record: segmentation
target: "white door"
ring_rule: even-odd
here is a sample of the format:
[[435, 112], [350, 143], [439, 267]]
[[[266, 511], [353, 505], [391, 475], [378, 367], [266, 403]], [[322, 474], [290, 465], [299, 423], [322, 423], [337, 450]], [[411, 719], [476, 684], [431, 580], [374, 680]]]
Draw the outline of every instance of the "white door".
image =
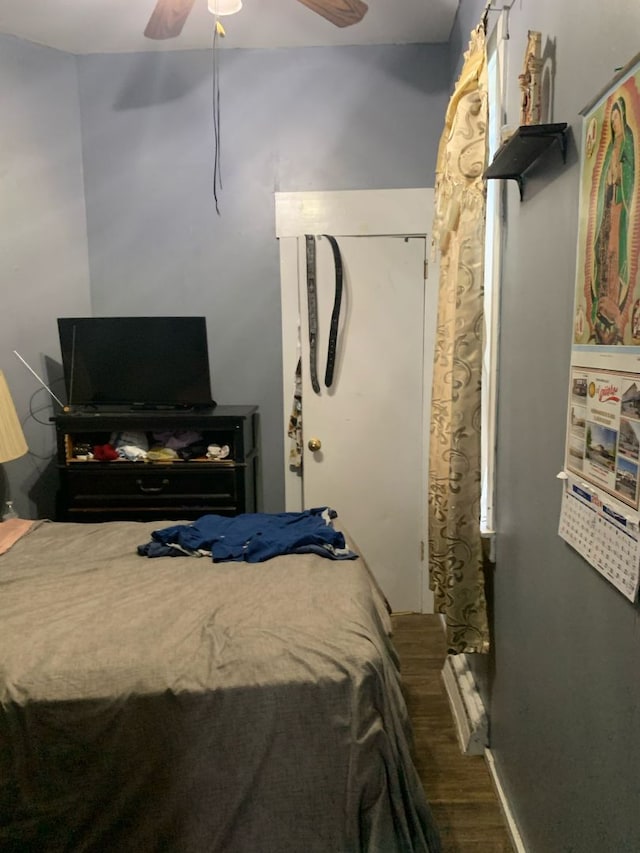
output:
[[[407, 235], [351, 236], [323, 229], [323, 233], [333, 233], [338, 242], [344, 266], [343, 298], [334, 382], [328, 389], [324, 383], [328, 337], [335, 287], [335, 268], [329, 240], [316, 237], [319, 395], [314, 392], [310, 382], [305, 237], [301, 235], [280, 250], [283, 267], [283, 319], [286, 330], [285, 360], [293, 359], [290, 331], [298, 321], [303, 371], [303, 473], [300, 484], [300, 508], [325, 505], [333, 507], [378, 580], [394, 611], [431, 609], [425, 576], [424, 545], [426, 538], [426, 463], [428, 456], [428, 421], [424, 415], [429, 403], [435, 310], [433, 298], [425, 301], [425, 236], [414, 236], [425, 227], [408, 229]], [[295, 272], [295, 287], [284, 282], [285, 267]], [[293, 364], [285, 373], [285, 390], [292, 387]], [[293, 489], [289, 488], [287, 509], [296, 509]], [[321, 449], [309, 450], [309, 441], [319, 440]], [[344, 222], [339, 230], [350, 230]]]

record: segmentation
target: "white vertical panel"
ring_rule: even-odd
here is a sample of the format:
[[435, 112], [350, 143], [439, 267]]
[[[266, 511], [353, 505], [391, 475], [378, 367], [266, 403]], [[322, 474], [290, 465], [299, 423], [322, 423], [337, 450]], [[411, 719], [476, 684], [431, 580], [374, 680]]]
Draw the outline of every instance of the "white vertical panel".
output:
[[287, 427], [292, 408], [295, 383], [295, 371], [299, 355], [299, 327], [300, 317], [298, 289], [299, 281], [298, 250], [298, 239], [294, 237], [280, 238], [279, 244], [281, 280], [282, 326], [283, 390], [284, 457], [285, 485], [285, 510], [294, 512], [302, 510], [302, 476], [296, 471], [291, 469], [289, 463], [290, 441], [286, 435]]

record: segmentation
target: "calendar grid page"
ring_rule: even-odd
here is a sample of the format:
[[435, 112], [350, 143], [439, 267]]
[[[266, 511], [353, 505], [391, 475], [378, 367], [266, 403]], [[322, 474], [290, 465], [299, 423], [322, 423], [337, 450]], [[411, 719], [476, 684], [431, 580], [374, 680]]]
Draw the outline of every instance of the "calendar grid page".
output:
[[587, 491], [569, 478], [564, 493], [558, 534], [632, 602], [636, 600], [640, 576], [640, 538], [637, 521], [622, 514], [617, 510], [603, 502], [595, 492]]

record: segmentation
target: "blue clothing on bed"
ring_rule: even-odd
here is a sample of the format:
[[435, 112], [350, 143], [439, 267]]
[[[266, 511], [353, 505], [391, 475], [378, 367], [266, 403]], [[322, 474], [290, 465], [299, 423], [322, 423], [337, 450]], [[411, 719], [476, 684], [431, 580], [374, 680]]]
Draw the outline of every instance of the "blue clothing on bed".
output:
[[337, 514], [325, 506], [300, 512], [270, 513], [247, 513], [232, 517], [211, 514], [202, 516], [193, 523], [175, 525], [152, 532], [152, 542], [138, 547], [138, 553], [150, 557], [169, 555], [174, 556], [205, 551], [210, 552], [214, 562], [231, 561], [261, 562], [278, 555], [298, 553], [316, 553], [332, 559], [353, 559], [358, 556], [346, 547], [344, 536], [340, 531], [335, 530], [330, 520]]

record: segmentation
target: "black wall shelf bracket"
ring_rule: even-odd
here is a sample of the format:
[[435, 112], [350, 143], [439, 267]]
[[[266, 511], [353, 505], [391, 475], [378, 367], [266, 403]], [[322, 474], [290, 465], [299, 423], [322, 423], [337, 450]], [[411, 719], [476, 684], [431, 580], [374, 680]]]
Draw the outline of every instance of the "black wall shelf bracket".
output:
[[514, 179], [518, 184], [521, 202], [524, 196], [524, 173], [556, 140], [560, 146], [563, 162], [566, 163], [567, 149], [566, 121], [561, 123], [528, 125], [520, 126], [513, 134], [497, 151], [492, 162], [482, 176], [486, 179]]

